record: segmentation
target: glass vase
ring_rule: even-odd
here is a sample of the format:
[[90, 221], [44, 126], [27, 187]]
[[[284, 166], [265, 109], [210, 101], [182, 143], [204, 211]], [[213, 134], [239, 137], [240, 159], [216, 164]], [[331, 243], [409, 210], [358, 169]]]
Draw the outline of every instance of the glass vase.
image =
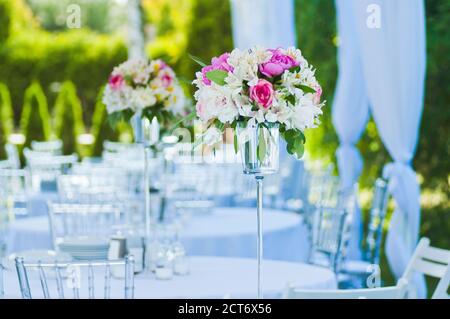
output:
[[278, 173], [279, 165], [279, 124], [266, 122], [253, 125], [243, 121], [238, 123], [237, 128], [238, 142], [241, 155], [244, 173], [249, 174], [264, 175]]

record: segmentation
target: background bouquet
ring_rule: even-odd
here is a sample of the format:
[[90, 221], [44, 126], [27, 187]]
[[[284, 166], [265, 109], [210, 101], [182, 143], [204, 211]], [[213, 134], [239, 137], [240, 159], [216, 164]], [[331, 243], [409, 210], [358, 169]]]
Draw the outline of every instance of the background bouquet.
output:
[[134, 114], [138, 114], [143, 117], [147, 118], [151, 121], [155, 116], [163, 127], [171, 122], [175, 117], [186, 115], [184, 93], [177, 79], [173, 70], [162, 60], [157, 60], [149, 61], [137, 59], [127, 61], [114, 68], [103, 94], [103, 102], [106, 106], [110, 119], [114, 122], [121, 120], [129, 121]]
[[[212, 144], [221, 141], [223, 133], [226, 127], [236, 128], [238, 122], [243, 121], [249, 126], [264, 125], [268, 123], [278, 123], [281, 135], [287, 143], [288, 152], [300, 158], [303, 154], [305, 138], [303, 133], [304, 129], [316, 127], [319, 123], [318, 118], [322, 113], [321, 109], [324, 104], [321, 100], [322, 89], [315, 77], [315, 71], [308, 63], [299, 50], [295, 48], [282, 49], [267, 49], [258, 47], [247, 50], [234, 49], [231, 53], [225, 53], [218, 57], [213, 58], [210, 66], [198, 61], [203, 67], [201, 71], [196, 73], [196, 78], [193, 82], [198, 88], [195, 94], [197, 115], [206, 128], [203, 138], [203, 143]], [[235, 150], [241, 141], [242, 136], [235, 136]]]

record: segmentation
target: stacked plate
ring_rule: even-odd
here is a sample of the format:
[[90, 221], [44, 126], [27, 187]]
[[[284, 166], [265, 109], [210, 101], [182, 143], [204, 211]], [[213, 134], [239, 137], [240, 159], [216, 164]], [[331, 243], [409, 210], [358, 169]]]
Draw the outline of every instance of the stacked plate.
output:
[[69, 254], [76, 260], [106, 260], [108, 256], [109, 243], [108, 240], [100, 238], [84, 237], [79, 237], [75, 238], [67, 238], [62, 242], [59, 245], [60, 250], [65, 252]]

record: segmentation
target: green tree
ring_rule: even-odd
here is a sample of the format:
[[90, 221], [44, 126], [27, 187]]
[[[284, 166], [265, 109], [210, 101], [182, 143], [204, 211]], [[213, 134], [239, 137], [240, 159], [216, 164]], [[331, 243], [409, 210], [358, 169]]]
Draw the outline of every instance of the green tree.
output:
[[51, 133], [50, 116], [49, 116], [47, 100], [39, 82], [33, 82], [27, 89], [25, 92], [24, 102], [20, 122], [20, 127], [21, 131], [25, 136], [25, 146], [30, 146], [32, 140], [43, 141], [50, 139]]
[[75, 149], [80, 155], [82, 152], [77, 142], [77, 137], [85, 132], [81, 103], [77, 95], [75, 85], [70, 81], [65, 81], [62, 85], [54, 106], [54, 131], [57, 137], [64, 141], [64, 149], [63, 147], [64, 154], [71, 154]]
[[0, 124], [1, 122], [0, 129], [0, 158], [5, 158], [5, 152], [3, 146], [7, 141], [9, 135], [13, 132], [14, 126], [13, 112], [11, 103], [11, 99], [10, 94], [8, 88], [4, 83], [0, 83]]
[[[195, 77], [195, 72], [199, 70], [198, 64], [190, 59], [189, 54], [199, 57], [206, 61], [210, 61], [212, 57], [216, 56], [224, 52], [233, 50], [230, 7], [229, 1], [215, 0], [195, 0], [192, 9], [192, 16], [190, 28], [188, 34], [188, 42], [186, 52], [179, 61], [178, 70], [182, 79], [190, 83]], [[191, 85], [191, 93], [194, 89]]]

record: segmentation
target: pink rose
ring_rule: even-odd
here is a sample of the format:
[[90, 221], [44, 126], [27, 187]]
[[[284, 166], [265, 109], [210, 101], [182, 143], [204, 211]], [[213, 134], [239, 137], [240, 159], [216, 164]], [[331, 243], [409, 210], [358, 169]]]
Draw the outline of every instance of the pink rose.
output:
[[290, 56], [284, 54], [278, 49], [272, 49], [268, 51], [271, 51], [272, 55], [269, 61], [260, 65], [259, 69], [262, 74], [270, 78], [283, 74], [285, 70], [288, 70], [294, 67], [299, 65], [299, 62], [298, 62]]
[[124, 78], [120, 75], [111, 75], [108, 82], [110, 87], [115, 91], [121, 89], [124, 83]]
[[210, 71], [215, 70], [220, 70], [225, 71], [230, 73], [233, 72], [234, 68], [230, 65], [228, 63], [229, 53], [225, 53], [218, 57], [214, 57], [211, 62], [213, 63], [201, 69], [202, 75], [203, 83], [207, 85], [211, 85], [211, 81], [207, 78], [206, 74]]
[[163, 86], [164, 87], [166, 88], [171, 86], [173, 82], [173, 78], [168, 72], [164, 72], [161, 77], [161, 82]]
[[260, 79], [256, 85], [251, 87], [250, 88], [250, 98], [261, 106], [266, 109], [270, 107], [272, 104], [273, 99], [274, 95], [274, 92], [272, 84], [268, 81], [263, 79]]

